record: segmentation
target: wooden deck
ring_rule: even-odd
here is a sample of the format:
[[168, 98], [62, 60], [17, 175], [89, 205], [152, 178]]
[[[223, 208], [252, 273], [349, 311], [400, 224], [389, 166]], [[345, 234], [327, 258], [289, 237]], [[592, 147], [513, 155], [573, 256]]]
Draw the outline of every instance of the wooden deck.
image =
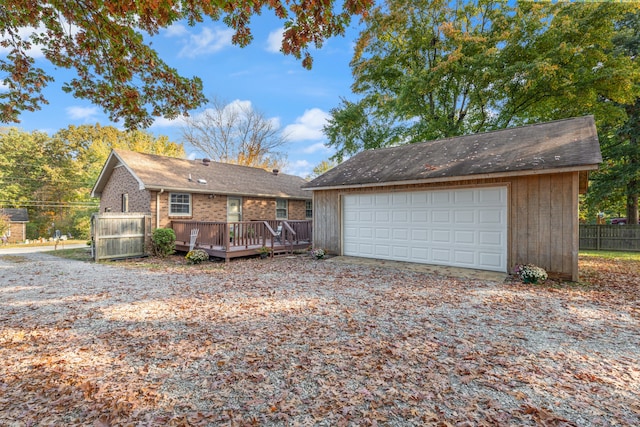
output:
[[261, 247], [267, 247], [271, 256], [306, 249], [312, 245], [312, 238], [311, 221], [299, 221], [270, 220], [266, 221], [216, 222], [192, 221], [172, 221], [171, 225], [176, 234], [176, 250], [188, 252], [193, 244], [194, 249], [203, 249], [212, 256], [225, 259], [227, 262], [232, 258], [258, 255]]

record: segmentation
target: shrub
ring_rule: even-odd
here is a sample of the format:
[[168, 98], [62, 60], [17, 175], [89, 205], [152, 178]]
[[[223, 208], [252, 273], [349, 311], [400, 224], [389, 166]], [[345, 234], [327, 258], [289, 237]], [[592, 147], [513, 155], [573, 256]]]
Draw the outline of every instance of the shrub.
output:
[[174, 253], [175, 251], [175, 244], [176, 236], [174, 230], [169, 228], [158, 228], [153, 231], [152, 238], [152, 251], [154, 255], [161, 257], [165, 257]]
[[321, 248], [318, 248], [311, 251], [311, 256], [316, 259], [322, 259], [326, 256], [326, 252], [325, 250]]
[[525, 283], [537, 284], [542, 283], [547, 280], [548, 276], [547, 272], [542, 268], [532, 264], [527, 264], [523, 265], [517, 265], [515, 269], [515, 274]]
[[187, 260], [189, 264], [200, 264], [201, 262], [208, 261], [209, 259], [209, 255], [206, 251], [199, 249], [195, 249], [188, 252], [185, 257]]

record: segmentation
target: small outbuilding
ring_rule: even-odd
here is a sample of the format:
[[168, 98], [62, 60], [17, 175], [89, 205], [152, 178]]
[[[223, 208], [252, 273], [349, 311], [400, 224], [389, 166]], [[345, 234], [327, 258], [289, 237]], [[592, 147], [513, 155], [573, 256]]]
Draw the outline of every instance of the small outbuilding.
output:
[[546, 269], [550, 275], [573, 280], [578, 280], [578, 195], [587, 191], [588, 171], [597, 169], [602, 160], [594, 118], [587, 116], [478, 134], [361, 152], [307, 184], [305, 188], [313, 192], [313, 246], [325, 248], [334, 254], [509, 272], [518, 264], [535, 264]]
[[24, 208], [0, 208], [0, 216], [6, 216], [9, 220], [9, 229], [4, 234], [8, 243], [14, 243], [26, 241], [26, 225], [29, 221], [28, 211]]

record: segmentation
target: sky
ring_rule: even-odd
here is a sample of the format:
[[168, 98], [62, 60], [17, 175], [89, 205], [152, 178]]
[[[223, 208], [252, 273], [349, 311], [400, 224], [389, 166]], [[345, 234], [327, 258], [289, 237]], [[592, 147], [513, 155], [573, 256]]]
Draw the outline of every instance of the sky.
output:
[[[255, 39], [249, 46], [241, 48], [231, 43], [233, 31], [222, 23], [209, 20], [190, 28], [186, 23], [177, 23], [163, 30], [151, 39], [153, 47], [164, 61], [185, 77], [198, 76], [203, 80], [204, 94], [209, 99], [216, 97], [230, 103], [241, 102], [247, 104], [277, 124], [290, 139], [284, 150], [288, 159], [281, 172], [307, 177], [314, 167], [335, 153], [325, 145], [326, 138], [321, 131], [332, 108], [338, 107], [342, 98], [356, 100], [349, 87], [353, 82], [349, 66], [358, 32], [358, 17], [354, 18], [344, 37], [337, 36], [327, 40], [321, 48], [310, 50], [314, 60], [312, 71], [304, 69], [299, 60], [279, 52], [284, 22], [266, 13], [252, 19], [251, 29]], [[62, 83], [73, 76], [73, 70], [53, 70], [37, 48], [32, 51], [37, 65], [50, 72], [55, 79], [43, 93], [50, 103], [37, 112], [23, 112], [20, 117], [21, 123], [2, 125], [16, 126], [26, 131], [40, 130], [51, 134], [70, 125], [99, 124], [123, 128], [123, 122], [113, 123], [100, 108], [83, 99], [77, 99], [61, 90]], [[182, 142], [182, 121], [159, 118], [146, 130], [158, 136], [167, 135], [171, 141]], [[185, 143], [185, 150], [189, 158], [201, 158], [205, 155]], [[189, 112], [196, 116], [200, 110]]]

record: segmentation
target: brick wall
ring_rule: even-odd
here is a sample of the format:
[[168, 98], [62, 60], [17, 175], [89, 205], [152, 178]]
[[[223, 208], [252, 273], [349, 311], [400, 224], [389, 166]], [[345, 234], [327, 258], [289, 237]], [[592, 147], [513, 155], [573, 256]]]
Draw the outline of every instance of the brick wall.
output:
[[249, 221], [254, 220], [275, 220], [275, 212], [276, 208], [275, 199], [244, 197], [242, 206], [243, 212], [243, 220]]
[[14, 243], [23, 242], [26, 238], [26, 223], [17, 223], [11, 222], [9, 230], [10, 230], [10, 234], [7, 240], [8, 243]]
[[129, 172], [125, 167], [120, 166], [115, 168], [100, 197], [100, 214], [108, 211], [113, 212], [122, 212], [122, 194], [128, 194], [129, 206], [128, 212], [151, 213], [150, 199], [150, 192], [146, 190], [139, 190], [139, 185], [137, 181]]
[[303, 220], [307, 219], [306, 216], [306, 205], [304, 200], [289, 200], [288, 207], [288, 219], [293, 220]]

